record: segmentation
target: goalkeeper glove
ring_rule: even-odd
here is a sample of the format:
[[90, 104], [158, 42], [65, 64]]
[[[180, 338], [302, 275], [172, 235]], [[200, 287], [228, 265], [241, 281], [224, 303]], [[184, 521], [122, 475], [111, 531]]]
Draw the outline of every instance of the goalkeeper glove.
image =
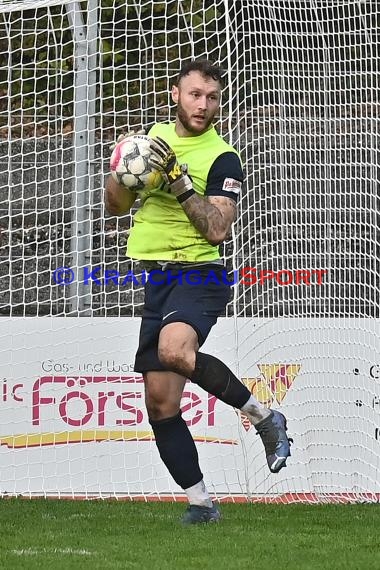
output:
[[117, 139], [115, 143], [114, 141], [109, 147], [109, 149], [111, 152], [115, 149], [116, 145], [128, 137], [136, 135], [145, 135], [145, 129], [141, 129], [137, 131], [130, 131], [125, 134], [120, 134]]
[[155, 137], [150, 140], [150, 145], [151, 155], [149, 161], [151, 167], [159, 171], [169, 186], [171, 191], [176, 197], [179, 202], [183, 202], [192, 195], [195, 194], [191, 181], [187, 173], [187, 168], [183, 165], [179, 165], [175, 153], [165, 141], [159, 137]]

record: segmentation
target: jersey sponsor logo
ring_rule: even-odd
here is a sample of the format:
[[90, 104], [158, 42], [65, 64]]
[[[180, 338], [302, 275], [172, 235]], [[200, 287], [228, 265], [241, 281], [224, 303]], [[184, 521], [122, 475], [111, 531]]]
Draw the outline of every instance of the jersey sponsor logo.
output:
[[225, 178], [222, 188], [223, 191], [230, 192], [231, 192], [238, 195], [241, 190], [242, 186], [241, 182], [235, 179], [231, 178]]

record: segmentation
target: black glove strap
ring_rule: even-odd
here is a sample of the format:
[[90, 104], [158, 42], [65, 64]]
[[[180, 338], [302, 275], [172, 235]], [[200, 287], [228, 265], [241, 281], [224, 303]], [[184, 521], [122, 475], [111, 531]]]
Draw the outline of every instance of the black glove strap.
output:
[[196, 193], [193, 189], [190, 189], [183, 193], [178, 195], [177, 198], [178, 202], [181, 203], [183, 202]]

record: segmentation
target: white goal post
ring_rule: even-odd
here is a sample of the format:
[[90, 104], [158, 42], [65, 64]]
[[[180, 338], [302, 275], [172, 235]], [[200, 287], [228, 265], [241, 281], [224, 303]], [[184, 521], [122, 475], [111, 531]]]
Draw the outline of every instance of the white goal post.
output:
[[110, 145], [121, 132], [174, 118], [170, 89], [183, 61], [204, 56], [223, 66], [226, 82], [217, 129], [241, 153], [246, 180], [233, 237], [222, 250], [235, 284], [226, 314], [213, 330], [204, 349], [224, 360], [263, 403], [285, 411], [294, 443], [287, 468], [277, 475], [269, 474], [260, 440], [240, 415], [190, 383], [185, 388], [182, 410], [196, 441], [207, 486], [222, 500], [307, 501], [378, 501], [380, 497], [380, 313], [379, 164], [380, 6], [368, 0], [154, 0], [90, 0], [86, 2], [37, 0], [0, 0], [0, 495], [179, 499], [182, 495], [160, 461], [145, 413], [142, 378], [132, 370], [143, 300], [142, 278], [124, 252], [132, 215], [117, 219], [104, 212], [103, 181], [109, 170]]

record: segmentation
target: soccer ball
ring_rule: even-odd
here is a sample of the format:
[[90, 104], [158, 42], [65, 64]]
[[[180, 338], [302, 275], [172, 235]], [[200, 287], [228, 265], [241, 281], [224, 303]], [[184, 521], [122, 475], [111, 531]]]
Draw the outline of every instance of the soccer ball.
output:
[[110, 163], [111, 175], [116, 182], [134, 191], [151, 190], [158, 187], [163, 181], [162, 177], [159, 171], [151, 168], [148, 161], [151, 153], [149, 145], [149, 137], [145, 135], [140, 135], [136, 134], [127, 137], [123, 140], [116, 144], [111, 156]]

